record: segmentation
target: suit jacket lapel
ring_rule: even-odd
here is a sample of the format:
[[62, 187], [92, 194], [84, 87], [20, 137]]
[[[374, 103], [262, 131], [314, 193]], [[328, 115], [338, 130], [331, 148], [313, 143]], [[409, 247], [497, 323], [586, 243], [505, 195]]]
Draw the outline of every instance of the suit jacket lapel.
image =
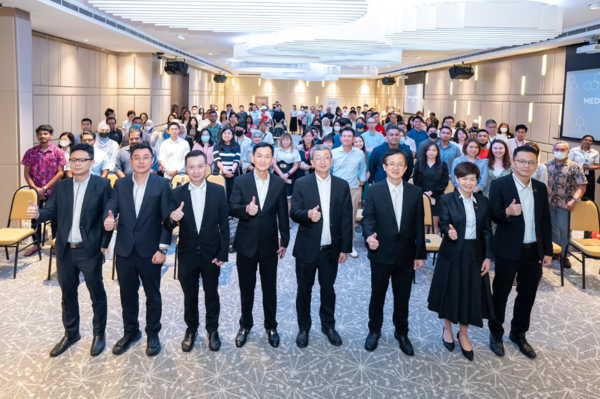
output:
[[96, 187], [96, 183], [97, 179], [95, 179], [95, 176], [90, 176], [83, 201], [81, 212], [82, 215], [84, 215], [87, 208], [91, 200], [95, 195]]
[[[75, 206], [74, 199], [74, 187], [73, 189], [74, 181], [74, 177], [70, 179], [72, 184], [66, 185], [66, 200], [68, 208], [69, 209], [73, 210]], [[68, 226], [72, 225], [73, 212], [69, 212], [65, 212], [68, 216], [67, 220], [65, 221]]]
[[248, 187], [252, 196], [254, 196], [259, 207], [259, 213], [262, 209], [264, 205], [260, 203], [260, 201], [257, 188], [255, 179], [256, 179], [254, 172], [255, 174], [254, 170], [251, 174], [251, 179], [248, 179], [248, 183], [246, 183], [250, 186]]
[[[383, 200], [386, 204], [388, 207], [388, 209], [393, 218], [394, 222], [394, 226], [396, 226], [396, 232], [399, 233], [399, 232], [396, 219], [396, 215], [394, 209], [393, 202], [391, 194], [387, 180], [383, 180], [384, 184], [382, 186], [382, 192]], [[402, 224], [402, 220], [405, 220], [404, 215], [402, 215], [401, 226]]]
[[[197, 232], [198, 234], [197, 228], [195, 222], [195, 215], [194, 213], [192, 199], [191, 194], [189, 188], [189, 183], [185, 183], [182, 188], [183, 192], [183, 202], [188, 205], [184, 205], [184, 212], [188, 214], [188, 216], [190, 216], [192, 221], [192, 225]], [[187, 209], [188, 207], [189, 205], [189, 209]]]
[[126, 197], [130, 199], [131, 211], [133, 212], [132, 214], [137, 221], [137, 219], [135, 206], [134, 189], [134, 178], [133, 174], [128, 177], [126, 177], [126, 181], [127, 183], [126, 188], [127, 192]]
[[[408, 222], [408, 216], [409, 208], [410, 207], [406, 206], [408, 202], [408, 194], [407, 185], [402, 179], [401, 184], [403, 185], [403, 189], [402, 198], [403, 196], [402, 204], [401, 217], [400, 228], [397, 233], [399, 233], [403, 230], [405, 230], [410, 227], [406, 225]], [[392, 212], [393, 210], [393, 205], [392, 207]], [[394, 219], [395, 217], [395, 212], [394, 214]], [[390, 195], [391, 197], [391, 192]]]
[[[216, 205], [213, 207], [208, 204], [209, 200], [213, 197], [213, 191], [214, 187], [209, 185], [207, 181], [206, 186], [206, 188], [205, 193], [206, 191], [204, 206], [203, 217], [202, 222], [200, 228], [202, 228], [202, 226], [208, 218], [208, 212], [211, 210], [219, 209]], [[218, 189], [222, 189], [219, 186]], [[198, 231], [198, 234], [200, 234], [200, 231]]]
[[[274, 196], [274, 185], [276, 184], [274, 180], [275, 176], [274, 175], [270, 175], [268, 189], [266, 197], [264, 206], [260, 207], [260, 211], [266, 210], [267, 209], [267, 205], [275, 199]], [[256, 183], [255, 185], [255, 190], [256, 188]], [[285, 181], [284, 184], [286, 184]]]

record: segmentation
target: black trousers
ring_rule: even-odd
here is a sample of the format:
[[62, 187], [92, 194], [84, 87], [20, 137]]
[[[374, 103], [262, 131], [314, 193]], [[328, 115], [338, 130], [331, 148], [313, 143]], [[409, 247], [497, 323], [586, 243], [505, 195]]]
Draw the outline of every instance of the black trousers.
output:
[[145, 330], [148, 336], [157, 336], [161, 328], [160, 322], [162, 309], [162, 302], [160, 290], [161, 271], [162, 265], [152, 264], [152, 257], [140, 257], [134, 246], [131, 254], [126, 257], [117, 256], [116, 265], [120, 290], [121, 301], [123, 314], [124, 330], [126, 336], [136, 334], [139, 329], [139, 324], [138, 320], [139, 312], [139, 288], [141, 279], [146, 297], [146, 326]]
[[226, 188], [227, 199], [228, 203], [229, 203], [233, 188], [234, 184], [234, 181], [237, 176], [237, 168], [236, 170], [236, 175], [230, 178], [223, 176], [225, 180]]
[[335, 328], [335, 316], [334, 318], [336, 297], [334, 285], [337, 276], [338, 266], [337, 259], [333, 258], [332, 250], [328, 250], [320, 251], [315, 263], [309, 264], [296, 260], [296, 273], [298, 288], [296, 300], [296, 307], [298, 319], [298, 323], [300, 331], [309, 331], [312, 323], [311, 318], [311, 295], [317, 270], [320, 289], [321, 304], [319, 314], [322, 326], [326, 328]]
[[277, 302], [277, 274], [278, 254], [265, 257], [259, 257], [256, 255], [250, 258], [244, 256], [238, 252], [237, 259], [237, 266], [241, 297], [241, 317], [239, 322], [241, 328], [250, 329], [253, 327], [253, 317], [252, 313], [254, 302], [257, 269], [259, 270], [261, 282], [263, 298], [264, 324], [265, 329], [275, 329], [277, 326], [276, 318]]
[[93, 315], [93, 331], [94, 335], [101, 335], [105, 333], [107, 318], [107, 298], [102, 279], [102, 254], [100, 253], [90, 259], [84, 248], [71, 249], [67, 246], [63, 258], [57, 258], [57, 269], [58, 279], [62, 295], [61, 302], [63, 323], [67, 336], [72, 337], [79, 333], [80, 320], [78, 296], [78, 288], [80, 283], [79, 274], [83, 273], [86, 285], [88, 289], [92, 303]]
[[542, 267], [537, 248], [522, 249], [521, 258], [515, 262], [497, 255], [495, 261], [495, 275], [492, 286], [493, 290], [492, 296], [495, 316], [495, 320], [488, 323], [491, 333], [500, 340], [504, 333], [503, 324], [505, 320], [506, 306], [516, 273], [517, 284], [515, 301], [511, 326], [511, 332], [516, 335], [524, 337], [530, 326], [531, 311], [535, 301], [538, 286], [542, 276]]
[[412, 266], [400, 266], [398, 261], [394, 264], [390, 265], [382, 264], [371, 261], [371, 298], [369, 306], [369, 332], [380, 332], [383, 322], [384, 309], [385, 300], [390, 278], [392, 282], [392, 288], [394, 300], [393, 323], [398, 334], [403, 335], [408, 334], [409, 302], [415, 270]]
[[184, 319], [187, 326], [186, 333], [195, 333], [199, 326], [199, 301], [198, 297], [199, 293], [199, 277], [202, 276], [206, 314], [206, 321], [205, 327], [208, 333], [214, 332], [218, 330], [218, 322], [220, 311], [220, 300], [218, 290], [218, 286], [220, 271], [220, 267], [213, 263], [203, 263], [201, 257], [197, 254], [192, 263], [185, 263], [180, 260], [179, 280], [184, 294]]

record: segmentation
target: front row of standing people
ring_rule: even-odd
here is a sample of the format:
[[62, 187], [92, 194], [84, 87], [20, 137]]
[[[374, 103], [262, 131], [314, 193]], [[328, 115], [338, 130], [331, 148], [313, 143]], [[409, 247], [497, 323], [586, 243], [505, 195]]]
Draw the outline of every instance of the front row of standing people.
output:
[[[198, 307], [199, 279], [201, 275], [205, 299], [208, 347], [215, 352], [221, 345], [218, 330], [220, 307], [218, 288], [220, 269], [228, 260], [229, 215], [240, 219], [234, 241], [241, 296], [240, 328], [235, 339], [236, 347], [243, 347], [254, 324], [252, 315], [257, 271], [260, 275], [263, 294], [264, 326], [270, 346], [279, 347], [276, 316], [278, 259], [283, 259], [290, 239], [285, 181], [269, 173], [274, 147], [264, 142], [253, 147], [254, 172], [236, 178], [228, 210], [224, 187], [206, 181], [206, 156], [200, 151], [192, 151], [185, 156], [185, 168], [191, 182], [171, 191], [167, 181], [150, 173], [152, 150], [146, 142], [131, 147], [132, 175], [117, 181], [112, 192], [108, 180], [89, 174], [94, 161], [93, 147], [83, 144], [74, 146], [69, 160], [74, 177], [60, 181], [42, 210], [32, 202], [27, 214], [40, 222], [58, 219], [56, 243], [58, 277], [62, 293], [62, 310], [65, 335], [49, 355], [58, 356], [79, 340], [78, 273], [83, 272], [94, 310], [91, 356], [98, 356], [105, 347], [107, 302], [102, 280], [102, 257], [114, 229], [118, 231], [115, 250], [125, 333], [112, 349], [119, 356], [142, 337], [138, 320], [140, 279], [146, 296], [147, 356], [156, 356], [160, 351], [161, 308], [160, 276], [173, 229], [179, 224], [179, 279], [184, 295], [184, 317], [187, 327], [181, 350], [192, 351], [200, 324]], [[548, 197], [545, 185], [529, 178], [536, 171], [537, 157], [534, 148], [520, 147], [514, 151], [515, 173], [495, 180], [489, 200], [473, 192], [479, 178], [479, 168], [468, 162], [455, 167], [458, 190], [440, 198], [440, 227], [443, 237], [428, 300], [430, 309], [444, 319], [442, 342], [449, 351], [455, 347], [451, 324], [460, 324], [457, 339], [464, 355], [472, 361], [474, 355], [466, 333], [470, 325], [482, 327], [484, 318], [489, 320], [491, 350], [503, 357], [503, 325], [508, 297], [516, 274], [518, 286], [509, 338], [530, 358], [537, 356], [525, 337], [542, 271], [551, 262], [552, 248]], [[400, 349], [411, 357], [415, 352], [408, 335], [409, 298], [415, 271], [424, 266], [426, 257], [423, 194], [422, 189], [402, 181], [408, 160], [402, 149], [388, 149], [381, 163], [388, 177], [370, 187], [363, 213], [363, 232], [371, 265], [371, 293], [366, 351], [375, 351], [382, 332], [385, 298], [390, 279], [394, 298], [393, 324]], [[315, 173], [300, 179], [294, 187], [290, 215], [299, 226], [293, 254], [296, 259], [298, 335], [295, 343], [301, 348], [309, 344], [311, 292], [318, 273], [321, 302], [319, 313], [321, 329], [333, 346], [343, 342], [335, 327], [335, 282], [339, 264], [343, 264], [352, 248], [353, 234], [352, 202], [348, 182], [330, 174], [333, 159], [330, 147], [318, 145], [310, 153]], [[492, 295], [488, 273], [494, 253], [496, 268]], [[499, 225], [492, 237], [491, 221]]]

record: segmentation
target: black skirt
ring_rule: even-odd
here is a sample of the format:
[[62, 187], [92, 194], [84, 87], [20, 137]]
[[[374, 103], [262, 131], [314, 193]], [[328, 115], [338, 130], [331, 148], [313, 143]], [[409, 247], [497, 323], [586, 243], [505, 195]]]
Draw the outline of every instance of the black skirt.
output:
[[482, 277], [481, 270], [483, 259], [478, 259], [477, 252], [477, 240], [464, 240], [460, 264], [456, 264], [449, 261], [442, 256], [438, 255], [428, 299], [428, 309], [437, 313], [440, 319], [449, 319], [453, 324], [471, 325], [483, 328], [483, 319], [493, 320], [494, 316], [489, 273]]
[[[294, 182], [295, 182], [294, 176], [295, 174], [288, 176], [288, 180], [291, 180], [291, 184], [290, 184], [286, 182], [284, 189], [285, 194], [288, 198], [292, 196]], [[293, 163], [287, 163], [282, 161], [278, 161], [277, 164], [279, 168], [283, 174], [289, 173], [289, 172], [293, 167]]]
[[296, 117], [291, 117], [290, 124], [290, 129], [289, 127], [290, 132], [296, 132], [298, 129], [298, 118]]

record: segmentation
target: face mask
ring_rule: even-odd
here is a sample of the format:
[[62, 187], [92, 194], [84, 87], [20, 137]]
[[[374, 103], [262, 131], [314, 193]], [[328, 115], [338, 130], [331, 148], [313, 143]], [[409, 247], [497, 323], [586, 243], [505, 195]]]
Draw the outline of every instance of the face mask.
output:
[[429, 136], [431, 139], [437, 139], [438, 137], [437, 133], [433, 132], [435, 133], [430, 133]]
[[110, 133], [104, 132], [100, 132], [99, 135], [102, 138], [107, 138], [109, 134]]
[[363, 129], [365, 125], [363, 124], [365, 123], [357, 123], [356, 126], [358, 129]]
[[210, 137], [208, 136], [202, 136], [201, 138], [202, 142], [206, 143], [210, 141]]
[[61, 147], [66, 147], [70, 145], [70, 142], [69, 141], [62, 140], [58, 142]]
[[235, 133], [235, 135], [239, 137], [243, 136], [244, 132], [241, 130], [236, 130]]
[[201, 114], [202, 114], [205, 112], [202, 110], [198, 112]]
[[336, 132], [340, 131], [341, 130], [340, 126], [335, 126], [334, 129]]
[[567, 153], [566, 152], [562, 152], [554, 151], [554, 157], [559, 160], [562, 160], [566, 158], [567, 157]]
[[405, 141], [405, 137], [401, 137], [399, 143], [401, 145], [403, 145]]
[[503, 133], [505, 133], [509, 130], [508, 129], [503, 127], [504, 128], [502, 128], [499, 130]]
[[145, 131], [150, 132], [152, 129], [152, 127], [150, 126], [146, 126], [144, 127]]
[[163, 132], [163, 137], [164, 139], [168, 139], [170, 138], [170, 134], [166, 132], [164, 134]]

